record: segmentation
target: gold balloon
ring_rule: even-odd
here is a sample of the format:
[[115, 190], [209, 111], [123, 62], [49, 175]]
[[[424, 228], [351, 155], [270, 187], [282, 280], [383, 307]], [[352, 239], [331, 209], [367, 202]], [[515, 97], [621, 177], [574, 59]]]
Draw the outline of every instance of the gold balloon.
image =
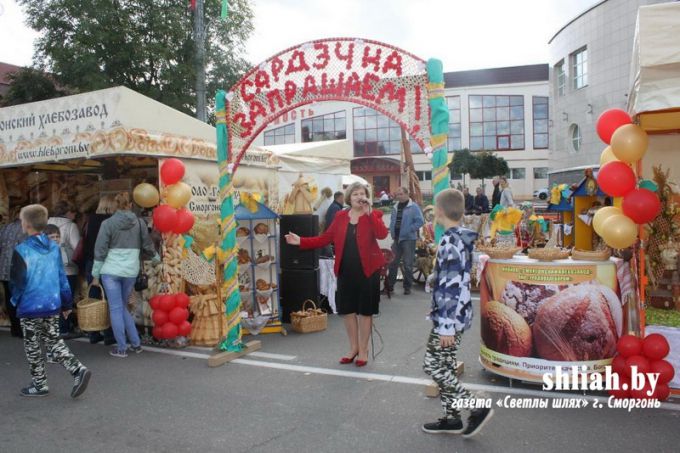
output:
[[614, 154], [611, 148], [611, 146], [607, 146], [601, 154], [600, 159], [600, 167], [602, 167], [606, 164], [613, 161], [617, 161], [619, 160]]
[[191, 198], [191, 187], [185, 183], [179, 182], [166, 187], [166, 195], [167, 203], [172, 207], [178, 209], [184, 207], [188, 203]]
[[603, 207], [596, 211], [593, 217], [592, 225], [596, 233], [602, 237], [604, 231], [602, 227], [605, 221], [614, 215], [623, 215], [622, 210], [618, 208], [614, 207]]
[[140, 183], [134, 188], [133, 193], [133, 198], [136, 204], [144, 208], [150, 208], [156, 206], [159, 202], [160, 198], [158, 190], [153, 185], [146, 183]]
[[646, 152], [648, 145], [648, 136], [646, 132], [638, 126], [633, 124], [628, 124], [620, 127], [613, 133], [610, 144], [612, 150], [617, 159], [624, 162], [631, 163], [635, 162], [641, 159]]
[[613, 215], [603, 222], [602, 226], [603, 234], [601, 235], [607, 245], [615, 249], [621, 249], [629, 247], [636, 242], [638, 234], [638, 226], [628, 217], [624, 215]]

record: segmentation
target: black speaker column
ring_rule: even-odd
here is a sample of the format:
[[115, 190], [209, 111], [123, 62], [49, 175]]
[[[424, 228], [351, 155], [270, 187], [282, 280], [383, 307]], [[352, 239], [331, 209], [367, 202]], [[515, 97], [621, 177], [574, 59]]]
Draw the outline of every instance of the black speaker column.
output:
[[287, 244], [284, 236], [290, 232], [294, 233], [302, 237], [317, 236], [319, 232], [319, 225], [318, 216], [314, 215], [284, 215], [280, 217], [281, 276], [280, 281], [280, 291], [283, 322], [290, 323], [290, 312], [301, 310], [304, 300], [311, 299], [318, 305], [320, 297], [319, 260], [319, 249], [301, 251], [298, 246], [292, 246]]

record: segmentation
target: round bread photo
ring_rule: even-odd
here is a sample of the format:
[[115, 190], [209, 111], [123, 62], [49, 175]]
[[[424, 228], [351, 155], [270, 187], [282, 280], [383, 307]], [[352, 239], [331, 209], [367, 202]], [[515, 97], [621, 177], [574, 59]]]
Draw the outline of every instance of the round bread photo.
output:
[[612, 289], [594, 282], [587, 282], [570, 287], [551, 297], [539, 306], [533, 326], [534, 346], [539, 357], [547, 360], [562, 361], [583, 361], [607, 359], [615, 355], [617, 341], [623, 331], [623, 311], [618, 297]]
[[532, 352], [532, 333], [531, 328], [523, 317], [512, 309], [502, 303], [495, 301], [490, 301], [482, 305], [481, 333], [484, 344], [490, 349], [500, 353], [518, 357], [529, 357]]

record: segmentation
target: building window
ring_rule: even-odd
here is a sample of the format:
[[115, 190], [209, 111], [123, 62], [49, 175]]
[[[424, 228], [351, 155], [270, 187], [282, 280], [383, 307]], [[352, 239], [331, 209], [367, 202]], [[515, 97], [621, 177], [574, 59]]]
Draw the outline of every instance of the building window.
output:
[[548, 138], [548, 113], [549, 115], [548, 97], [534, 96], [532, 100], [533, 106], [533, 145], [534, 149], [547, 149], [549, 141]]
[[[401, 128], [399, 124], [386, 116], [372, 109], [363, 107], [353, 108], [353, 119], [354, 153], [355, 157], [367, 156], [400, 154], [402, 149], [401, 134]], [[423, 152], [415, 141], [410, 139], [412, 153]]]
[[555, 65], [555, 72], [556, 90], [558, 96], [564, 96], [566, 87], [566, 76], [564, 64], [564, 60], [562, 60]]
[[572, 146], [574, 150], [575, 151], [579, 151], [581, 147], [582, 137], [581, 133], [580, 128], [577, 124], [572, 124], [570, 128], [570, 133]]
[[525, 168], [514, 168], [510, 169], [510, 178], [514, 180], [524, 180], [526, 176], [526, 172]]
[[448, 135], [447, 148], [449, 152], [459, 150], [461, 149], [461, 117], [460, 96], [448, 96], [446, 98], [449, 114]]
[[534, 179], [548, 179], [548, 173], [549, 169], [546, 167], [537, 167], [533, 169], [533, 175]]
[[427, 181], [431, 181], [432, 177], [432, 172], [430, 171], [416, 171], [416, 174], [419, 181], [423, 182]]
[[470, 127], [470, 150], [519, 150], [525, 148], [524, 137], [524, 97], [520, 95], [510, 96], [491, 96], [471, 95], [469, 99]]
[[586, 49], [585, 47], [571, 54], [571, 65], [573, 80], [573, 89], [579, 89], [585, 87], [588, 83], [587, 47]]
[[346, 138], [346, 113], [345, 110], [318, 116], [302, 120], [301, 124], [302, 130], [302, 142], [311, 142], [344, 139]]
[[264, 146], [275, 145], [288, 144], [295, 143], [295, 123], [290, 124], [266, 131], [264, 133]]
[[461, 181], [463, 176], [462, 174], [458, 173], [452, 173], [451, 171], [450, 176], [450, 180], [453, 181]]

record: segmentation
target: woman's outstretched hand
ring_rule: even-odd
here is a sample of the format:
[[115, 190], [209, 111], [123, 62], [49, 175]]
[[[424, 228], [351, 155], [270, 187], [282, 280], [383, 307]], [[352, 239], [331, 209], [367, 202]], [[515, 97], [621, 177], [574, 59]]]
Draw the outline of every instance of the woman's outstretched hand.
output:
[[292, 245], [300, 245], [300, 238], [297, 234], [290, 232], [289, 233], [285, 235], [285, 237], [287, 244]]

